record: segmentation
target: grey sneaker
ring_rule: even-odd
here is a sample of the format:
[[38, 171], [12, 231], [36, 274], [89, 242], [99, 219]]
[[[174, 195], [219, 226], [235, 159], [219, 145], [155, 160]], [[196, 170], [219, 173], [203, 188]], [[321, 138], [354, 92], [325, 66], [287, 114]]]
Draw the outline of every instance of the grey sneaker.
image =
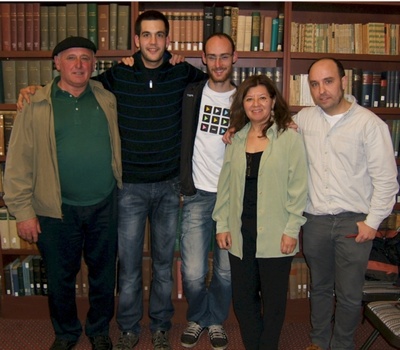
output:
[[215, 350], [223, 350], [227, 348], [228, 344], [228, 339], [226, 333], [224, 329], [221, 325], [213, 325], [208, 327], [209, 336], [212, 347]]
[[169, 343], [168, 336], [168, 332], [166, 331], [162, 331], [158, 330], [152, 334], [153, 349], [156, 350], [170, 350], [172, 349]]
[[186, 328], [181, 336], [181, 344], [183, 347], [190, 348], [195, 347], [198, 342], [202, 333], [205, 328], [196, 323], [191, 321], [190, 323], [189, 321], [187, 328]]
[[116, 344], [113, 348], [113, 350], [130, 350], [135, 347], [138, 343], [139, 339], [139, 335], [132, 332], [121, 332], [120, 336], [117, 343]]

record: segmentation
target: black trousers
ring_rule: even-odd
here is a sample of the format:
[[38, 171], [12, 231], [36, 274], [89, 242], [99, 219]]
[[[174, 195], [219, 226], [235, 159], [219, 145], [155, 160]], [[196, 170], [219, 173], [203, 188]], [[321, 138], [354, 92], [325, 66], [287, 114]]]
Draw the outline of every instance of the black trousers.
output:
[[239, 323], [242, 339], [245, 346], [246, 350], [278, 350], [279, 341], [280, 335], [284, 320], [286, 307], [289, 274], [293, 257], [271, 258], [255, 258], [255, 252], [252, 253], [246, 252], [242, 260], [235, 256], [230, 254], [233, 305], [235, 313]]
[[117, 192], [115, 189], [106, 199], [95, 205], [82, 207], [62, 204], [63, 219], [58, 219], [47, 217], [38, 217], [42, 232], [39, 236], [38, 247], [43, 258], [48, 280], [48, 299], [50, 314], [56, 337], [77, 341], [82, 332], [82, 326], [77, 316], [77, 310], [75, 296], [75, 288], [76, 276], [80, 269], [82, 253], [88, 267], [89, 299], [90, 307], [87, 316], [85, 327], [85, 333], [89, 336], [108, 335], [109, 329], [109, 323], [114, 313], [114, 291], [116, 275], [117, 231]]

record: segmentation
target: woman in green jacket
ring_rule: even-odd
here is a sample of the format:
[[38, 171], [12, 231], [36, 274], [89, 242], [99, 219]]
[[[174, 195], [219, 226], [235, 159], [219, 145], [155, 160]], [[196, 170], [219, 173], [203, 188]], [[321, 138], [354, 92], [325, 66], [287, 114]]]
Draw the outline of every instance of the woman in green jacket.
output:
[[289, 274], [293, 257], [298, 251], [298, 236], [301, 225], [307, 220], [303, 216], [307, 195], [307, 167], [305, 150], [301, 135], [288, 128], [291, 118], [288, 106], [272, 81], [264, 75], [250, 76], [239, 87], [234, 97], [231, 109], [231, 127], [237, 132], [227, 148], [218, 186], [217, 197], [213, 217], [217, 224], [217, 241], [220, 248], [228, 249], [231, 266], [234, 310], [239, 322], [243, 341], [247, 350], [277, 350], [285, 312]]

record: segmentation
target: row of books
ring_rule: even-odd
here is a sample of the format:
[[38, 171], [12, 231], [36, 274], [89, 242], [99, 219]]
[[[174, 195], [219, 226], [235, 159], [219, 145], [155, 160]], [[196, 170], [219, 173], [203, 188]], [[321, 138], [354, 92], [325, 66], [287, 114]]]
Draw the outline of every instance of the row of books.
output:
[[[0, 85], [0, 103], [7, 103], [11, 104], [16, 103], [21, 88], [33, 85], [39, 85], [43, 86], [50, 82], [55, 77], [59, 75], [59, 73], [55, 68], [53, 60], [44, 59], [42, 60], [5, 60], [1, 61], [0, 70], [0, 79], [2, 82]], [[98, 60], [96, 63], [96, 67], [92, 75], [93, 76], [100, 74], [118, 62], [111, 60]]]
[[[359, 68], [344, 69], [348, 79], [348, 84], [345, 90], [345, 93], [352, 95], [356, 98], [359, 104], [365, 107], [382, 108], [398, 108], [400, 105], [400, 71], [386, 71], [382, 72], [367, 70], [363, 70]], [[296, 74], [290, 76], [290, 88], [289, 104], [292, 106], [314, 106], [308, 83], [308, 74]]]
[[391, 134], [392, 143], [395, 157], [399, 157], [400, 147], [400, 120], [386, 120], [385, 122], [388, 124], [389, 130]]
[[310, 274], [308, 266], [303, 258], [294, 258], [292, 262], [289, 278], [288, 299], [296, 299], [309, 298], [310, 284]]
[[49, 6], [38, 3], [18, 3], [0, 3], [1, 17], [1, 32], [0, 49], [4, 51], [44, 51], [53, 49], [57, 43], [69, 36], [82, 36], [93, 41], [100, 50], [130, 50], [130, 5], [111, 3], [107, 4], [99, 3], [69, 3], [65, 5]]
[[43, 260], [40, 255], [29, 255], [23, 259], [17, 258], [4, 267], [4, 274], [6, 295], [17, 296], [44, 295], [48, 295], [47, 281], [47, 277], [43, 262]]
[[400, 24], [379, 23], [375, 22], [365, 23], [340, 24], [334, 23], [324, 23], [320, 24], [312, 23], [301, 23], [291, 22], [291, 52], [343, 53], [348, 54], [369, 54], [392, 55], [399, 55], [400, 51], [399, 44]]
[[259, 75], [263, 74], [269, 77], [275, 84], [278, 90], [282, 93], [283, 85], [282, 67], [241, 67], [233, 66], [232, 79], [236, 86], [238, 86], [248, 77], [254, 75]]
[[278, 17], [275, 17], [263, 15], [258, 12], [253, 12], [250, 14], [241, 14], [238, 7], [226, 6], [205, 6], [203, 11], [184, 12], [172, 11], [164, 12], [170, 24], [170, 37], [171, 41], [169, 49], [174, 51], [181, 50], [196, 51], [203, 50], [203, 42], [211, 35], [215, 33], [225, 33], [231, 36], [236, 45], [237, 51], [283, 51], [283, 33], [284, 15], [280, 13]]

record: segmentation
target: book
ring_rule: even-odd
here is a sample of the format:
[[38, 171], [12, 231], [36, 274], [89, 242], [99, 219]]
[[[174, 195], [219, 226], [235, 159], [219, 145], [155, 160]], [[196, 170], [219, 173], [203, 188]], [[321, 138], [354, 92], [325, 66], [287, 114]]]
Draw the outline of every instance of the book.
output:
[[3, 250], [11, 248], [10, 244], [10, 240], [8, 222], [8, 212], [7, 208], [1, 206], [0, 211], [0, 229], [1, 243], [1, 247]]
[[17, 8], [16, 3], [11, 3], [10, 6], [10, 16], [11, 26], [10, 30], [11, 36], [11, 51], [17, 51], [18, 45], [18, 33], [17, 14]]
[[17, 265], [16, 265], [18, 281], [18, 296], [25, 296], [25, 289], [24, 278], [22, 262], [20, 260]]
[[242, 15], [239, 15], [238, 17], [237, 26], [236, 45], [236, 50], [239, 51], [244, 51], [245, 43], [245, 30], [246, 16]]
[[2, 50], [5, 51], [11, 51], [11, 7], [10, 3], [0, 3], [1, 17], [1, 23], [2, 39], [1, 37], [2, 43]]
[[222, 33], [223, 31], [223, 22], [224, 12], [224, 8], [220, 6], [216, 6], [218, 7], [214, 7], [214, 26], [212, 34], [213, 33]]
[[199, 49], [199, 45], [200, 29], [199, 25], [200, 17], [200, 12], [192, 12], [192, 37], [193, 42], [192, 43], [192, 50], [194, 51], [198, 51]]
[[398, 108], [399, 106], [399, 95], [400, 77], [400, 72], [399, 70], [395, 70], [397, 71], [394, 71], [394, 81], [393, 100], [393, 108]]
[[360, 68], [352, 68], [353, 73], [352, 88], [353, 95], [356, 99], [359, 105], [360, 104], [361, 106], [362, 96], [362, 69]]
[[37, 256], [33, 256], [32, 263], [33, 268], [34, 284], [34, 294], [37, 295], [42, 295], [41, 276], [41, 271], [40, 262], [41, 258], [38, 254]]
[[17, 35], [17, 50], [20, 51], [25, 51], [25, 45], [26, 41], [25, 34], [25, 8], [24, 3], [20, 2], [16, 3], [16, 9]]
[[283, 13], [279, 13], [278, 18], [278, 24], [277, 43], [277, 51], [279, 52], [283, 51], [284, 25], [284, 15]]
[[40, 3], [35, 2], [34, 4], [33, 2], [33, 51], [40, 51], [41, 42], [40, 39], [41, 33], [40, 12]]
[[37, 85], [41, 85], [41, 81], [40, 68], [41, 70], [40, 64], [40, 60], [29, 60], [28, 63], [28, 86]]
[[259, 51], [260, 49], [260, 25], [261, 17], [260, 12], [252, 12], [251, 19], [252, 17], [251, 37], [251, 51]]
[[8, 295], [12, 295], [12, 270], [13, 262], [10, 262], [3, 268], [5, 284], [5, 294]]
[[205, 42], [208, 38], [210, 36], [214, 33], [214, 12], [215, 7], [213, 6], [204, 6], [204, 17], [203, 36], [203, 41]]
[[46, 270], [45, 267], [43, 258], [40, 257], [39, 261], [40, 265], [40, 279], [42, 295], [48, 295], [48, 287], [47, 283], [48, 283]]
[[12, 295], [15, 296], [19, 296], [20, 289], [19, 286], [18, 267], [21, 263], [19, 258], [18, 258], [14, 260], [11, 269], [11, 275], [12, 291]]
[[386, 103], [387, 85], [387, 72], [385, 71], [381, 73], [380, 90], [380, 94], [379, 107], [386, 107]]
[[25, 3], [24, 5], [25, 17], [25, 50], [28, 51], [33, 51], [33, 37], [34, 33], [33, 14], [33, 3]]
[[117, 17], [118, 5], [115, 3], [110, 3], [109, 12], [110, 21], [109, 28], [109, 49], [112, 50], [116, 50], [117, 48]]
[[232, 7], [231, 10], [231, 37], [235, 44], [236, 46], [237, 44], [238, 26], [239, 7]]
[[109, 50], [109, 5], [107, 4], [101, 4], [99, 3], [97, 7], [98, 13], [98, 49], [101, 50]]
[[252, 28], [252, 16], [250, 15], [246, 15], [245, 18], [244, 40], [244, 46], [243, 51], [247, 51], [247, 52], [251, 51], [251, 46]]
[[57, 6], [48, 6], [48, 49], [52, 51], [57, 44], [58, 42], [58, 23], [57, 18], [58, 20], [58, 13]]
[[67, 37], [67, 10], [66, 6], [57, 6], [57, 43], [62, 41], [63, 40]]
[[188, 24], [188, 19], [185, 12], [180, 12], [179, 15], [179, 27], [180, 25], [179, 34], [180, 34], [179, 39], [179, 50], [185, 50], [186, 42], [186, 27]]
[[78, 32], [79, 36], [86, 38], [88, 38], [89, 34], [88, 33], [88, 4], [86, 3], [78, 3]]
[[271, 51], [271, 39], [272, 35], [271, 30], [272, 32], [272, 17], [270, 16], [264, 16], [263, 21], [264, 34], [263, 39], [263, 50], [268, 52]]
[[362, 94], [361, 105], [365, 107], [371, 107], [372, 93], [372, 83], [373, 75], [372, 71], [368, 70], [363, 70], [362, 75]]
[[44, 86], [45, 85], [51, 82], [53, 78], [53, 61], [48, 59], [43, 59], [45, 60], [40, 60], [40, 85]]
[[4, 101], [7, 104], [12, 104], [16, 103], [16, 60], [1, 60], [2, 65], [3, 79]]
[[33, 277], [33, 267], [32, 263], [33, 255], [29, 255], [22, 260], [23, 275], [24, 287], [24, 291], [26, 296], [34, 295], [34, 286], [33, 279], [30, 278]]
[[21, 248], [20, 237], [19, 238], [16, 222], [16, 218], [13, 216], [9, 214], [8, 217], [9, 234], [10, 240], [10, 248], [13, 249], [19, 249]]
[[[0, 111], [0, 156], [5, 156], [6, 154], [5, 150], [4, 135], [4, 116]], [[3, 194], [2, 181], [3, 174], [0, 166], [0, 177], [1, 175], [0, 182], [1, 186], [0, 187], [1, 192], [0, 190], [1, 195]], [[1, 237], [1, 233], [0, 231], [0, 235]], [[0, 229], [1, 231], [1, 227]]]
[[181, 29], [180, 24], [180, 12], [176, 11], [173, 11], [171, 17], [171, 31], [170, 35], [172, 47], [172, 50], [179, 50], [180, 30]]
[[78, 4], [76, 3], [67, 3], [66, 6], [66, 10], [67, 32], [66, 30], [67, 37], [74, 36], [78, 36]]
[[295, 262], [293, 261], [292, 260], [291, 268], [289, 274], [289, 281], [288, 286], [289, 284], [288, 293], [288, 298], [291, 299], [297, 299], [297, 267]]
[[278, 34], [279, 24], [279, 20], [278, 18], [274, 18], [272, 19], [271, 30], [271, 42], [270, 51], [272, 52], [276, 52], [278, 47]]
[[88, 3], [88, 33], [89, 37], [88, 37], [96, 46], [97, 48], [98, 42], [98, 27], [97, 12], [97, 4], [95, 3]]
[[118, 5], [117, 18], [117, 49], [120, 50], [127, 50], [130, 48], [129, 45], [129, 36], [130, 38], [129, 31], [129, 25], [130, 15], [129, 17], [130, 7], [127, 5]]
[[16, 60], [16, 66], [15, 64], [16, 70], [16, 86], [15, 84], [16, 90], [16, 98], [18, 97], [20, 90], [27, 87], [28, 85], [28, 61], [26, 60]]
[[373, 71], [372, 74], [372, 80], [371, 99], [371, 107], [378, 108], [380, 103], [381, 85], [381, 72]]
[[44, 6], [40, 6], [40, 50], [45, 51], [49, 50], [49, 8], [50, 7], [42, 5]]
[[[194, 23], [194, 19], [195, 13], [189, 12], [187, 12], [184, 19], [185, 31], [185, 43], [184, 50], [192, 51], [194, 46], [194, 37], [193, 39], [194, 33], [193, 25]], [[195, 30], [198, 30], [198, 26], [197, 29]]]
[[232, 7], [230, 6], [224, 6], [223, 9], [224, 12], [223, 17], [223, 33], [224, 33], [230, 36], [231, 34], [231, 13]]

